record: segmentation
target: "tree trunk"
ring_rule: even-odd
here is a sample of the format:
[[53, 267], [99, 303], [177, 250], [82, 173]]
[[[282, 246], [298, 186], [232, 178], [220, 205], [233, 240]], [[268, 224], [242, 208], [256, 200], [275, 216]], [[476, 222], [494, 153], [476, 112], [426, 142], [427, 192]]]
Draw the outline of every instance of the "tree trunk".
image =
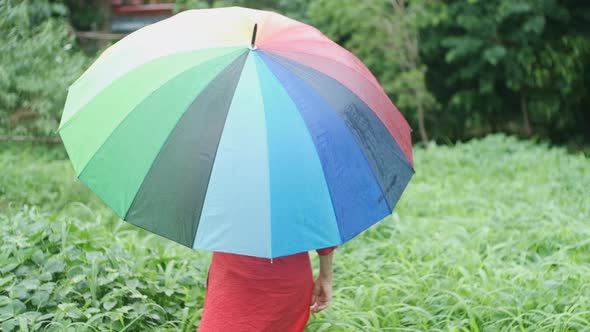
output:
[[424, 113], [424, 111], [421, 103], [419, 103], [417, 109], [417, 113], [419, 126], [419, 130], [422, 142], [423, 142], [425, 146], [427, 145], [429, 141], [425, 126]]
[[102, 18], [102, 23], [100, 27], [99, 28], [100, 31], [106, 32], [110, 32], [111, 30], [111, 23], [110, 19], [111, 13], [111, 1], [109, 0], [100, 0], [98, 3], [98, 7], [100, 14]]
[[[98, 9], [102, 18], [102, 23], [98, 28], [101, 33], [111, 33], [111, 13], [112, 9], [110, 0], [100, 0], [98, 4]], [[99, 48], [103, 49], [111, 44], [111, 40], [99, 39], [96, 42]]]
[[530, 136], [532, 134], [532, 130], [529, 118], [527, 103], [527, 98], [528, 92], [527, 88], [523, 88], [521, 91], [520, 98], [521, 109], [523, 120], [523, 127], [524, 133], [526, 136]]

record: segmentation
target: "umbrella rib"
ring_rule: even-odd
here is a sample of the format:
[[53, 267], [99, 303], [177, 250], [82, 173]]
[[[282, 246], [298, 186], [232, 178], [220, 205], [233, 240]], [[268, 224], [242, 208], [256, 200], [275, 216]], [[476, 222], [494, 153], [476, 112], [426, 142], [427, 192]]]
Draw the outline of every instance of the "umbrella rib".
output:
[[[289, 62], [295, 63], [311, 71], [316, 72], [333, 80], [343, 87], [352, 94], [358, 98], [360, 102], [361, 102], [369, 109], [374, 112], [370, 106], [359, 96], [351, 90], [336, 79], [329, 75], [306, 65], [295, 60], [290, 59], [280, 55], [273, 52], [263, 52], [268, 53], [271, 57], [275, 57], [279, 58], [284, 61]], [[414, 171], [414, 168], [409, 162], [406, 158], [405, 155], [401, 156], [397, 154], [394, 155], [407, 166], [410, 170]], [[403, 154], [403, 150], [400, 143], [398, 142], [392, 137], [402, 152]], [[295, 73], [294, 74], [301, 78], [301, 76]], [[384, 125], [380, 119], [378, 120]], [[325, 98], [321, 97], [325, 100]]]
[[[334, 60], [328, 57], [299, 51], [294, 51], [282, 50], [269, 48], [264, 51], [273, 56], [277, 56], [288, 61], [295, 62], [312, 70], [319, 71], [315, 69], [310, 67], [305, 64], [293, 59], [287, 58], [278, 52], [289, 53], [293, 54], [295, 53], [321, 58], [328, 60]], [[334, 61], [337, 63], [345, 67], [358, 74], [365, 80], [370, 84], [376, 87], [374, 83], [369, 80], [363, 75], [361, 73], [350, 66], [343, 63], [339, 61]], [[395, 111], [399, 113], [399, 111], [391, 101], [381, 86], [378, 86], [378, 91], [381, 91], [387, 101], [389, 101], [394, 107]], [[402, 117], [405, 122], [401, 124], [406, 128], [400, 128], [405, 130], [412, 131], [407, 121]], [[405, 136], [398, 126], [396, 124], [394, 127], [396, 130], [397, 134], [401, 137]], [[327, 76], [328, 76], [337, 81], [337, 79], [326, 73], [322, 73]], [[358, 97], [362, 100], [362, 98], [348, 88], [346, 89], [349, 90]], [[413, 167], [408, 159], [406, 161], [413, 170]], [[398, 143], [403, 152], [404, 150], [399, 142]]]
[[[382, 91], [384, 90], [372, 73], [366, 67], [367, 72], [371, 74], [373, 80], [368, 79], [362, 72], [356, 69], [350, 65], [331, 57], [326, 56], [307, 52], [284, 49], [279, 48], [270, 46], [263, 49], [269, 53], [280, 55], [279, 52], [288, 53], [295, 53], [321, 58], [328, 60], [333, 61], [346, 67], [362, 76], [368, 81], [376, 88]], [[300, 39], [293, 39], [288, 42], [293, 42], [302, 41], [308, 43], [319, 43], [333, 45], [327, 42], [317, 40], [311, 41], [302, 38]], [[348, 50], [344, 49], [349, 56], [354, 56]], [[364, 67], [364, 64], [359, 60], [359, 61]], [[341, 47], [337, 45], [337, 43], [336, 46]]]
[[[221, 141], [222, 134], [225, 128], [225, 122], [227, 121], [227, 117], [229, 113], [229, 108], [231, 108], [231, 104], [235, 95], [236, 90], [239, 83], [241, 74], [245, 66], [247, 56], [247, 52], [243, 60], [239, 72], [237, 80], [236, 80], [232, 95], [232, 99], [229, 104], [227, 113], [224, 120], [224, 124], [221, 129], [215, 150], [215, 153], [213, 153], [213, 159], [207, 180], [206, 188], [208, 189], [211, 178], [213, 171], [213, 169]], [[206, 191], [203, 199], [203, 203], [200, 211], [195, 211], [194, 216], [199, 216], [199, 220], [197, 220], [197, 226], [192, 235], [193, 237], [191, 242], [193, 247], [196, 239], [196, 235], [198, 227], [203, 210], [206, 196]], [[233, 61], [240, 61], [239, 58]], [[240, 55], [244, 57], [244, 54]]]
[[[81, 177], [84, 171], [91, 162], [96, 154], [102, 149], [104, 145], [110, 138], [113, 134], [125, 121], [137, 108], [142, 102], [151, 96], [157, 91], [164, 85], [179, 76], [197, 67], [202, 65], [206, 65], [220, 58], [214, 58], [190, 67], [174, 76], [164, 82], [157, 88], [149, 94], [144, 97], [136, 107], [135, 107], [129, 112], [123, 118], [117, 125], [109, 134], [103, 141], [99, 146], [97, 150], [93, 153], [77, 176], [79, 178]], [[239, 52], [244, 50], [237, 50], [227, 54], [221, 57], [229, 57]]]
[[[76, 118], [82, 113], [84, 108], [97, 96], [104, 90], [117, 81], [122, 78], [126, 75], [144, 66], [148, 66], [154, 62], [170, 57], [174, 57], [180, 53], [177, 53], [173, 54], [169, 54], [157, 57], [130, 69], [114, 79], [107, 85], [100, 91], [90, 98], [82, 105], [75, 111], [65, 123], [61, 123], [56, 131], [59, 132], [69, 126], [72, 121]], [[226, 46], [228, 47], [211, 48], [207, 50], [216, 49], [222, 49], [227, 48], [228, 50], [235, 49], [235, 50], [223, 55], [224, 56], [231, 54], [234, 52], [242, 51], [240, 49], [236, 49], [237, 46]], [[186, 53], [197, 52], [205, 50], [206, 49], [198, 49], [182, 52], [181, 53]], [[203, 64], [214, 59], [211, 59], [197, 65]], [[178, 75], [174, 75], [176, 76], [170, 78], [166, 82], [172, 79]], [[192, 69], [196, 66], [191, 66]], [[190, 71], [190, 68], [185, 69]], [[178, 74], [179, 76], [182, 72]]]
[[[291, 60], [276, 54], [270, 53], [269, 57], [276, 57], [288, 63], [293, 63], [303, 67], [310, 71], [326, 77], [332, 80], [358, 99], [370, 112], [373, 112], [369, 106], [357, 95], [337, 80], [326, 74], [293, 60]], [[373, 166], [368, 157], [366, 152], [361, 148], [362, 154], [369, 165], [376, 180], [382, 192], [382, 199], [385, 199], [389, 210], [393, 211], [393, 207], [389, 203], [386, 196], [391, 190], [397, 178], [390, 180], [386, 183], [381, 183]], [[401, 146], [388, 131], [387, 134], [397, 146], [402, 154], [396, 153], [392, 154], [396, 158], [413, 173], [415, 172], [413, 167], [411, 166], [403, 153]], [[301, 75], [301, 74], [290, 70], [280, 62], [274, 61], [285, 69], [298, 77], [309, 87], [313, 89]], [[362, 145], [358, 137], [353, 132], [349, 125], [344, 121], [346, 127], [354, 138], [356, 143], [361, 147], [364, 145]], [[332, 105], [322, 94], [318, 93], [318, 94], [328, 105]], [[333, 108], [333, 110], [337, 113], [339, 117], [345, 120], [345, 118], [337, 109]], [[383, 126], [385, 125], [377, 117], [377, 121]]]
[[[181, 116], [178, 121], [165, 140], [151, 164], [144, 178], [138, 188], [131, 203], [128, 208], [123, 219], [123, 220], [127, 221], [129, 214], [136, 202], [140, 192], [146, 181], [156, 162], [164, 150], [164, 146], [170, 143], [169, 142], [170, 137], [182, 119], [186, 114], [186, 110]], [[203, 90], [193, 99], [193, 104], [214, 81], [226, 70], [233, 65], [242, 58], [247, 50], [246, 49], [241, 51], [243, 52], [211, 80]], [[191, 238], [190, 242], [194, 244], [194, 241], [196, 237], [196, 229], [191, 231]], [[213, 166], [215, 158], [217, 151], [217, 146], [214, 154], [213, 152], [213, 160], [211, 164], [211, 168]], [[191, 213], [191, 215], [195, 216], [202, 211], [202, 206], [200, 212], [196, 211], [196, 207], [194, 213]], [[210, 171], [207, 182], [208, 184], [211, 175]], [[190, 248], [190, 245], [182, 244]], [[244, 63], [242, 61], [242, 69]], [[179, 242], [178, 239], [174, 241]], [[221, 136], [219, 134], [219, 139]], [[219, 144], [219, 141], [216, 143]], [[193, 226], [194, 228], [194, 221]]]
[[[338, 237], [340, 240], [340, 244], [344, 243], [338, 220], [338, 214], [336, 213], [336, 209], [332, 192], [328, 189], [328, 196], [330, 199], [333, 215], [334, 213], [334, 219], [336, 223], [336, 228], [338, 231]], [[270, 68], [266, 62], [262, 57], [259, 57], [260, 61], [267, 69], [270, 73], [279, 83], [287, 96], [295, 106], [296, 103], [292, 96], [288, 92], [284, 86], [282, 85], [281, 81], [277, 75]], [[315, 147], [314, 152], [317, 156], [320, 163], [321, 169], [326, 186], [329, 187], [326, 175], [326, 172], [324, 168], [324, 164], [322, 163], [320, 157], [319, 152]], [[265, 52], [260, 52], [263, 54]], [[303, 119], [301, 120], [305, 123]]]

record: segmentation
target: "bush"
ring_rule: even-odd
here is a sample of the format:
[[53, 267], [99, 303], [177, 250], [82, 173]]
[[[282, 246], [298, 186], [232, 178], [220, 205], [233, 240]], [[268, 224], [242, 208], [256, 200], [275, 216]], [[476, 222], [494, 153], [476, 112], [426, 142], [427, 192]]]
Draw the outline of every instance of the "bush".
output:
[[[209, 255], [203, 252], [195, 252], [121, 222], [98, 199], [77, 180], [62, 148], [50, 148], [28, 144], [14, 144], [0, 143], [0, 214], [0, 317], [0, 331], [153, 331], [157, 330], [182, 331], [195, 331], [204, 294], [205, 272]], [[140, 239], [137, 235], [138, 231], [144, 236]]]
[[89, 65], [90, 59], [76, 48], [74, 36], [66, 20], [67, 8], [61, 4], [51, 3], [46, 0], [24, 1], [8, 0], [0, 2], [0, 66], [0, 134], [21, 134], [50, 135], [57, 128], [67, 93], [67, 88], [83, 71]]

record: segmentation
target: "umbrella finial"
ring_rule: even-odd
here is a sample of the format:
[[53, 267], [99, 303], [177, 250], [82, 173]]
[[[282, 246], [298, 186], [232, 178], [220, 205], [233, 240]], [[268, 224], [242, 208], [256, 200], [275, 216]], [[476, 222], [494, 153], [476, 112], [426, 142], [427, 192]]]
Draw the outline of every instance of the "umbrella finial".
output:
[[250, 49], [255, 50], [256, 48], [255, 44], [257, 29], [257, 23], [255, 23], [254, 26], [252, 36]]

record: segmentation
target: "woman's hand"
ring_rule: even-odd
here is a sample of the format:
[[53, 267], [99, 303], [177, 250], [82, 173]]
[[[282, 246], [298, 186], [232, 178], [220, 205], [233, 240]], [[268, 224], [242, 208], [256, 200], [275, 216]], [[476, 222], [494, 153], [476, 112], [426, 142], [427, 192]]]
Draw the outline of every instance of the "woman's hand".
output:
[[332, 298], [332, 269], [333, 251], [329, 255], [319, 255], [320, 263], [320, 270], [318, 278], [315, 281], [314, 287], [312, 295], [312, 302], [311, 311], [314, 313], [320, 312], [329, 306]]
[[312, 298], [312, 304], [311, 311], [314, 313], [320, 312], [329, 306], [331, 301], [332, 295], [332, 278], [320, 275], [315, 281]]

